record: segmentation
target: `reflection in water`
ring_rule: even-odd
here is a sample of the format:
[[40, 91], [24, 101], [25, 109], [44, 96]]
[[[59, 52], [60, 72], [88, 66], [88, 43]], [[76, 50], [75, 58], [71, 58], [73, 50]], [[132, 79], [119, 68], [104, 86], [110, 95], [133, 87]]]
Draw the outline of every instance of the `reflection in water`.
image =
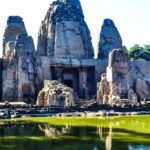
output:
[[106, 150], [111, 150], [112, 146], [112, 127], [110, 125], [108, 136], [106, 138], [105, 144]]
[[56, 136], [69, 133], [71, 129], [71, 127], [67, 126], [68, 125], [64, 126], [58, 127], [57, 128], [49, 125], [50, 124], [46, 124], [42, 125], [44, 124], [40, 124], [38, 125], [39, 129], [40, 130], [44, 132], [46, 137], [56, 137]]
[[105, 142], [105, 146], [106, 150], [111, 150], [112, 148], [112, 128], [110, 124], [109, 131], [107, 132], [105, 132], [105, 128], [101, 127], [98, 127], [97, 131], [98, 129], [98, 135], [99, 133], [100, 140], [104, 140]]
[[94, 127], [88, 127], [84, 126], [84, 127], [61, 126], [56, 126], [43, 123], [9, 123], [7, 124], [0, 124], [0, 149], [13, 150], [35, 150], [33, 149], [40, 150], [95, 150], [145, 150], [150, 149], [150, 134], [139, 133], [132, 131], [124, 129], [114, 128], [111, 123], [107, 128], [102, 126]]

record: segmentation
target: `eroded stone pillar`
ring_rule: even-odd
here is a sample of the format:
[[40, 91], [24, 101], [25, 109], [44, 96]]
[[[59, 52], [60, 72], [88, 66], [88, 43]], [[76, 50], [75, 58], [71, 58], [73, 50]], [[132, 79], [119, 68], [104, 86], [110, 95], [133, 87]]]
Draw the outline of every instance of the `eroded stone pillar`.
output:
[[87, 80], [87, 68], [81, 68], [79, 71], [79, 93], [81, 98], [88, 98], [88, 93]]

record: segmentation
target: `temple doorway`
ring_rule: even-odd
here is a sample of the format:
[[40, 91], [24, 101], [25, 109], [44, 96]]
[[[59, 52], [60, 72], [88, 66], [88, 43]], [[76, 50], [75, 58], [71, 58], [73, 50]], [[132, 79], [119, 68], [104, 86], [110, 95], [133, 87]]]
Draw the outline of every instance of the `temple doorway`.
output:
[[82, 98], [82, 94], [83, 86], [86, 86], [88, 91], [88, 96], [86, 97], [92, 97], [96, 92], [96, 84], [94, 78], [95, 80], [95, 67], [77, 67], [57, 67], [53, 66], [52, 68], [51, 66], [52, 76], [52, 80], [57, 80], [64, 84], [65, 85], [74, 89], [75, 95], [77, 95], [81, 98]]
[[63, 84], [68, 86], [69, 87], [73, 88], [77, 95], [79, 92], [79, 73], [77, 69], [76, 68], [72, 69], [68, 69], [70, 68], [66, 69], [63, 69], [62, 74], [62, 80]]
[[72, 88], [73, 88], [73, 80], [64, 80], [64, 84]]

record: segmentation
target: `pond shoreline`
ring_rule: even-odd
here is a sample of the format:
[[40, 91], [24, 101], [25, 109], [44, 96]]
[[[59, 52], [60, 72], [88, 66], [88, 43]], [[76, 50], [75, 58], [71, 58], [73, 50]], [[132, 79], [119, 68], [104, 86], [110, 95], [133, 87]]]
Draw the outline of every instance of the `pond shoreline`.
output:
[[35, 105], [27, 105], [25, 106], [1, 106], [0, 109], [0, 119], [21, 118], [19, 117], [83, 117], [87, 118], [94, 117], [113, 116], [117, 116], [138, 115], [149, 115], [150, 113], [150, 105], [135, 107], [123, 107], [125, 108], [117, 107], [104, 106], [97, 106], [81, 108], [75, 107], [43, 107]]

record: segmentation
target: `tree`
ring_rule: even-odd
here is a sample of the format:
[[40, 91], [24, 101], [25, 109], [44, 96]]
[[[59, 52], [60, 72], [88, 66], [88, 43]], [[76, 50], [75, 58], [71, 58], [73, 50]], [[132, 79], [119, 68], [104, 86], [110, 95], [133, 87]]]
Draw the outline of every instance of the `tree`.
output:
[[139, 44], [135, 44], [134, 46], [130, 48], [128, 52], [131, 59], [135, 61], [136, 60], [141, 58], [146, 60], [149, 61], [150, 61], [150, 45], [144, 45], [142, 48]]
[[144, 45], [144, 52], [150, 52], [150, 45]]

